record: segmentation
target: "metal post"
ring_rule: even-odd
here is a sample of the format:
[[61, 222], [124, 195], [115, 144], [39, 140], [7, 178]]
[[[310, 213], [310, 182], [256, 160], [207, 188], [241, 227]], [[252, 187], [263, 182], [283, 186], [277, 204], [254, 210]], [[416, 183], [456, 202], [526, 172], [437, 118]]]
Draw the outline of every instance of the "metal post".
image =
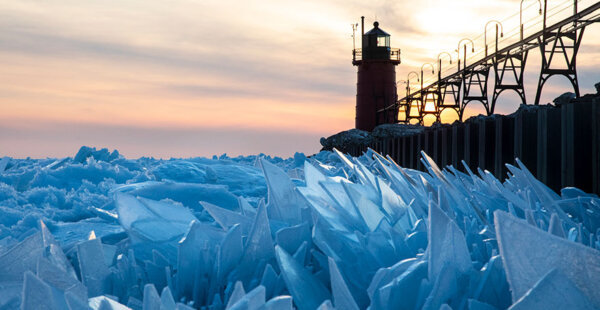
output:
[[[547, 0], [544, 0], [544, 6], [543, 23], [543, 36], [544, 36], [546, 32], [547, 12]], [[575, 3], [577, 3], [577, 0], [575, 0]]]
[[523, 41], [524, 37], [524, 28], [523, 24], [520, 24], [520, 41]]
[[[573, 14], [574, 16], [577, 15], [578, 11], [578, 0], [574, 0], [574, 12]], [[577, 20], [574, 20], [573, 23], [574, 27], [577, 27]]]
[[526, 0], [521, 0], [520, 5], [520, 16], [519, 14], [520, 19], [519, 23], [520, 29], [520, 41], [523, 41], [523, 31], [524, 29], [522, 19], [522, 12], [523, 2]]
[[363, 16], [361, 16], [361, 30], [362, 34], [361, 32], [362, 35], [361, 40], [363, 40], [365, 31], [364, 24], [365, 17]]
[[464, 60], [463, 66], [463, 70], [466, 70], [466, 55], [467, 51], [466, 53], [467, 47], [466, 49], [466, 44], [462, 47], [464, 47], [464, 56], [463, 60]]
[[[520, 41], [523, 41], [524, 37], [524, 28], [522, 19], [523, 3], [526, 0], [521, 0], [520, 5]], [[541, 0], [537, 0], [539, 5], [539, 15], [542, 15], [542, 5]], [[522, 51], [523, 47], [521, 44], [521, 49]], [[576, 2], [577, 2], [577, 0], [573, 0]]]
[[[499, 21], [495, 20], [491, 20], [487, 22], [484, 29], [484, 39], [485, 57], [489, 56], [488, 55], [488, 53], [489, 47], [487, 41], [487, 30], [490, 23], [495, 23], [496, 33], [496, 47], [495, 49], [497, 53], [498, 47], [498, 26], [503, 27], [501, 23]], [[503, 29], [501, 29], [502, 31], [503, 33]], [[503, 34], [500, 35], [503, 36]]]
[[423, 77], [424, 73], [423, 72], [423, 68], [421, 68], [421, 90], [420, 88], [421, 94], [421, 98], [423, 99], [422, 95], [423, 91]]
[[352, 33], [353, 43], [353, 51], [354, 53], [356, 49], [356, 45], [355, 38], [356, 32], [358, 25], [359, 24], [352, 24], [351, 27], [352, 25], [353, 35]]
[[495, 47], [495, 51], [497, 55], [498, 52], [498, 46], [499, 42], [498, 33], [498, 24], [496, 24], [496, 34]]

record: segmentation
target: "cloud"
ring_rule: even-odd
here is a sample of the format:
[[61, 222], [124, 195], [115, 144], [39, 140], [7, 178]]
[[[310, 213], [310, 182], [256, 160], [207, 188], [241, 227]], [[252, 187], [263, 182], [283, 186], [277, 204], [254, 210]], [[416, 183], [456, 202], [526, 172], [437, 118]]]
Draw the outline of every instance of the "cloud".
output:
[[[177, 1], [141, 0], [46, 0], [0, 0], [0, 101], [3, 121], [17, 119], [23, 122], [66, 124], [74, 131], [86, 132], [89, 139], [96, 139], [115, 128], [131, 133], [132, 140], [148, 141], [142, 134], [161, 135], [155, 129], [175, 137], [171, 130], [184, 130], [181, 136], [192, 137], [187, 128], [209, 142], [208, 137], [222, 137], [224, 141], [203, 145], [212, 153], [246, 144], [235, 137], [244, 131], [267, 135], [285, 132], [289, 140], [326, 135], [352, 126], [354, 119], [356, 68], [351, 65], [352, 31], [350, 25], [365, 15], [367, 31], [376, 18], [392, 37], [392, 46], [402, 48], [403, 63], [397, 67], [398, 80], [404, 79], [408, 72], [419, 69], [424, 62], [434, 62], [439, 52], [448, 50], [456, 61], [454, 50], [459, 39], [466, 37], [475, 38], [477, 50], [481, 50], [483, 26], [488, 19], [514, 15], [520, 1], [425, 0], [418, 5], [407, 1], [312, 0], [298, 1], [185, 0]], [[589, 80], [600, 80], [596, 67], [599, 33], [591, 28], [586, 33], [578, 64], [584, 90], [591, 88]], [[29, 144], [13, 140], [3, 146], [18, 145], [43, 145], [37, 154], [75, 138], [66, 131], [49, 136], [46, 127], [38, 130], [39, 135], [48, 139], [46, 145], [30, 131]], [[530, 97], [537, 82], [536, 59], [531, 57], [528, 66], [526, 91]], [[285, 141], [273, 137], [265, 148], [279, 152], [282, 145], [293, 148]], [[544, 91], [554, 95], [564, 90], [561, 82], [554, 83]], [[17, 135], [23, 128], [13, 127], [4, 131]], [[506, 29], [516, 27], [513, 19], [505, 23]], [[144, 150], [153, 155], [149, 142]], [[177, 149], [191, 151], [182, 145], [173, 146]], [[226, 128], [244, 128], [231, 133]], [[506, 104], [510, 105], [514, 100], [507, 96]], [[318, 148], [318, 138], [311, 144]]]

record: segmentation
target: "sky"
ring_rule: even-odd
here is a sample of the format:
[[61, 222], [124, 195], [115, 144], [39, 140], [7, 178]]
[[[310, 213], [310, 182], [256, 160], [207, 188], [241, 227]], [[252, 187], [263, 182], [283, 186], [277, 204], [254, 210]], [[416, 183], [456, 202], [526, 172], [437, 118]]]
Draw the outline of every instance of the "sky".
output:
[[[81, 145], [117, 149], [127, 157], [153, 156], [163, 158], [219, 155], [225, 153], [231, 156], [263, 153], [286, 157], [298, 152], [312, 154], [320, 150], [319, 139], [354, 127], [356, 70], [352, 65], [352, 26], [365, 15], [367, 32], [376, 19], [391, 36], [392, 47], [402, 48], [402, 63], [397, 68], [397, 80], [404, 80], [410, 71], [420, 72], [421, 64], [436, 61], [438, 54], [446, 50], [453, 56], [453, 66], [445, 61], [443, 70], [455, 67], [457, 42], [463, 38], [474, 38], [476, 54], [483, 50], [482, 34], [487, 20], [502, 20], [506, 43], [513, 39], [518, 25], [519, 1], [441, 0], [406, 1], [306, 0], [300, 1], [276, 0], [0, 0], [0, 156], [43, 158], [73, 156]], [[578, 67], [582, 93], [593, 93], [593, 85], [600, 81], [600, 24], [587, 28], [578, 59]], [[532, 102], [539, 72], [539, 51], [530, 54], [526, 77], [527, 99]], [[529, 0], [524, 2], [525, 33], [538, 28], [537, 1]], [[551, 79], [541, 100], [546, 103], [571, 88], [562, 79]], [[496, 111], [509, 114], [518, 106], [516, 94], [505, 94]], [[549, 9], [556, 20], [569, 11], [560, 11], [571, 2], [550, 1]], [[468, 107], [467, 115], [479, 114], [482, 108]], [[596, 1], [582, 0], [580, 9]], [[431, 80], [431, 72], [425, 69], [425, 82]], [[490, 25], [487, 36], [495, 36]]]

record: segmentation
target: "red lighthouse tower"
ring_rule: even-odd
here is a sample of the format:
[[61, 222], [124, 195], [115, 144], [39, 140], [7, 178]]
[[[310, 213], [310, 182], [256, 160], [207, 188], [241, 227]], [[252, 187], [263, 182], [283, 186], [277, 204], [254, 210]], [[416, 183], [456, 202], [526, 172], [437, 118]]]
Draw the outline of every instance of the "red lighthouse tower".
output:
[[378, 125], [386, 123], [396, 123], [398, 117], [396, 108], [392, 108], [396, 105], [397, 98], [396, 79], [395, 67], [400, 63], [400, 49], [390, 49], [390, 35], [381, 29], [380, 30], [378, 21], [374, 23], [374, 28], [366, 33], [364, 33], [364, 17], [361, 17], [362, 21], [362, 49], [355, 49], [353, 52], [353, 65], [358, 66], [358, 71], [356, 105], [356, 128], [367, 131], [371, 131]]

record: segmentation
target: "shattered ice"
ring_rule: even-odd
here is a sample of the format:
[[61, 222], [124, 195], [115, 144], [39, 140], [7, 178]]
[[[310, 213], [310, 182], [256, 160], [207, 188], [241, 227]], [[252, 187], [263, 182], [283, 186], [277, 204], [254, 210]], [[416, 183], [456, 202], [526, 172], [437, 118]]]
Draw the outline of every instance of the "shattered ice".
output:
[[287, 160], [265, 156], [202, 158], [162, 160], [143, 158], [136, 160], [125, 159], [117, 152], [83, 147], [74, 158], [37, 160], [0, 158], [0, 309], [274, 309], [473, 309], [600, 309], [600, 238], [600, 198], [569, 187], [557, 195], [540, 182], [517, 160], [517, 166], [508, 166], [509, 174], [503, 181], [484, 171], [461, 173], [456, 166], [440, 168], [423, 152], [423, 161], [428, 172], [405, 169], [371, 150], [357, 159], [337, 152], [323, 152], [309, 158], [299, 153]]

